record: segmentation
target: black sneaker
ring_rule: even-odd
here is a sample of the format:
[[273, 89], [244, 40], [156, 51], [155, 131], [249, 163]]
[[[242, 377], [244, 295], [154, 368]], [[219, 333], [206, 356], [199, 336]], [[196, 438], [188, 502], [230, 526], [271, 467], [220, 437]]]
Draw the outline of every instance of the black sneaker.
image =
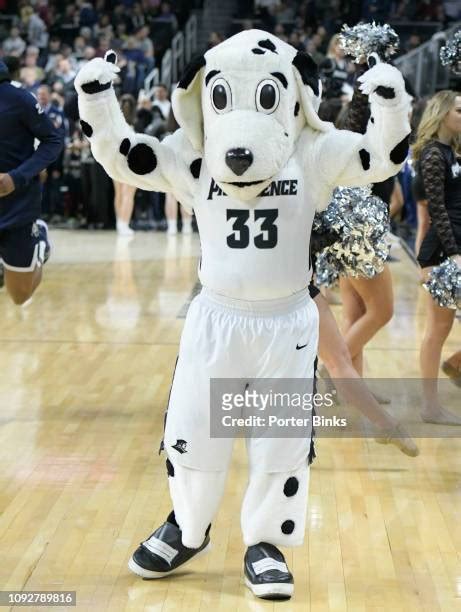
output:
[[249, 547], [245, 555], [244, 564], [245, 583], [252, 591], [254, 595], [260, 598], [272, 600], [283, 600], [291, 598], [294, 591], [294, 584], [293, 577], [286, 564], [283, 554], [273, 545], [263, 542]]
[[209, 526], [203, 544], [197, 549], [188, 548], [183, 545], [181, 539], [181, 531], [172, 512], [168, 517], [166, 522], [161, 526], [146, 540], [136, 550], [129, 561], [128, 566], [131, 571], [145, 579], [154, 579], [168, 576], [184, 566], [198, 556], [207, 552], [210, 548]]
[[0, 261], [0, 289], [3, 288], [4, 284], [4, 268], [2, 263]]

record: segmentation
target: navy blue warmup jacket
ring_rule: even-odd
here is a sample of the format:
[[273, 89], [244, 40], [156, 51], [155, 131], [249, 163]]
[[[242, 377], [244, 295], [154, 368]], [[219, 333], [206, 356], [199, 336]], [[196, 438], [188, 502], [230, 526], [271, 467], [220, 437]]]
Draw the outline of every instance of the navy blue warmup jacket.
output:
[[[6, 197], [0, 197], [0, 230], [25, 225], [39, 218], [41, 210], [41, 187], [38, 174], [56, 160], [63, 147], [63, 131], [55, 129], [51, 121], [41, 109], [36, 99], [29, 93], [12, 85], [5, 64], [0, 61], [0, 173], [8, 173], [14, 181], [16, 190]], [[41, 141], [38, 148], [34, 150], [34, 139]]]

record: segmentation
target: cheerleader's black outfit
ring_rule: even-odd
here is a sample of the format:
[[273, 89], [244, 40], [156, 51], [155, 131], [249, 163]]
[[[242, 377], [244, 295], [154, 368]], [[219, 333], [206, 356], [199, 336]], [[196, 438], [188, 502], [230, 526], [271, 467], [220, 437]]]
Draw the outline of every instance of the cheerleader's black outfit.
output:
[[431, 225], [422, 243], [418, 256], [418, 261], [422, 268], [439, 265], [450, 256], [461, 254], [461, 159], [457, 158], [452, 147], [434, 140], [426, 145], [421, 154], [419, 165], [425, 193], [427, 198]]

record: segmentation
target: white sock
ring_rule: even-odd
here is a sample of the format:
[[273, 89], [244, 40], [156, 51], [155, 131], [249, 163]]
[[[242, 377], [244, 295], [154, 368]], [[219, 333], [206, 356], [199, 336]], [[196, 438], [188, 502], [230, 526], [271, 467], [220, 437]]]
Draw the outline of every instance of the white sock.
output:
[[182, 230], [183, 234], [191, 234], [192, 232], [192, 221], [190, 218], [188, 219], [183, 220]]
[[168, 228], [168, 234], [172, 235], [177, 233], [177, 222], [178, 221], [169, 219], [167, 220]]
[[129, 224], [121, 220], [117, 220], [116, 225], [117, 231], [119, 235], [123, 235], [125, 236], [134, 234], [134, 230], [132, 230], [129, 226]]

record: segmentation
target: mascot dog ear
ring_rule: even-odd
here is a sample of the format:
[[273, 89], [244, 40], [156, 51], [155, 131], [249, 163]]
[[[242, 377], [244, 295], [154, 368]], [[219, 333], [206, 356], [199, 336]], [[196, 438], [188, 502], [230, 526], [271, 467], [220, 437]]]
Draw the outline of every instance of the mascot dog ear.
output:
[[199, 56], [191, 60], [186, 69], [173, 94], [172, 102], [173, 110], [176, 119], [190, 141], [195, 150], [203, 152], [203, 115], [201, 99], [201, 85], [203, 68], [206, 63], [204, 56]]
[[310, 55], [304, 52], [298, 52], [292, 62], [301, 100], [301, 105], [308, 125], [320, 131], [327, 131], [331, 128], [331, 124], [323, 121], [319, 117], [317, 113], [321, 101], [322, 87], [317, 65]]

